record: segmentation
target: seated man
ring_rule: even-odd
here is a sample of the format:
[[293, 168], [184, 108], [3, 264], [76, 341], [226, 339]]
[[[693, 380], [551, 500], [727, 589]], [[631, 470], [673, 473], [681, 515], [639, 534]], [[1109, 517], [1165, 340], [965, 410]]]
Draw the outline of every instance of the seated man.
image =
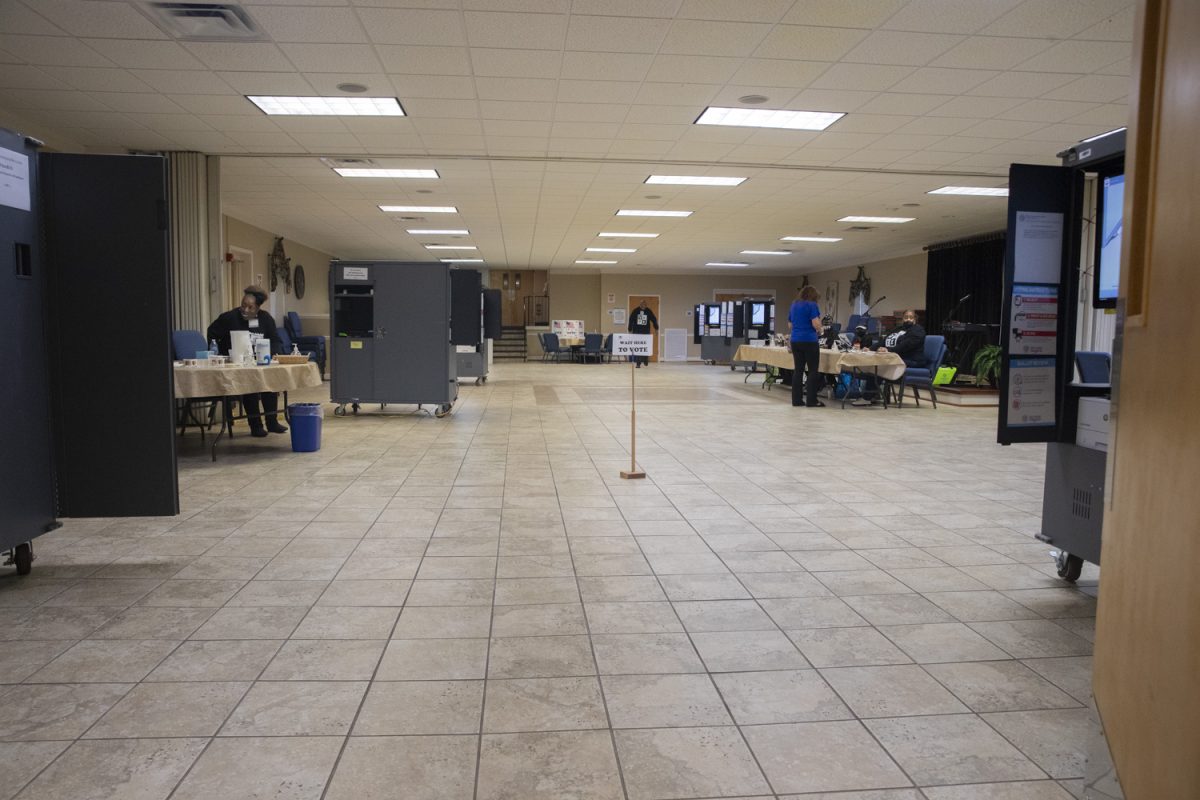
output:
[[917, 323], [917, 315], [915, 310], [909, 309], [904, 312], [900, 328], [885, 337], [883, 346], [877, 348], [878, 352], [890, 351], [900, 356], [908, 367], [922, 368], [927, 365], [924, 349], [926, 332], [922, 326]]

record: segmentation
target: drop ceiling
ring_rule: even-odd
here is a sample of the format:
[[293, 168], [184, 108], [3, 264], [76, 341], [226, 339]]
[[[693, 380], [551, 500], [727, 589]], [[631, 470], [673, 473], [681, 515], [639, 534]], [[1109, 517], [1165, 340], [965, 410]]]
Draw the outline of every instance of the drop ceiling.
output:
[[[489, 266], [594, 271], [574, 264], [590, 246], [635, 247], [606, 271], [703, 272], [707, 261], [751, 261], [749, 272], [798, 274], [918, 252], [925, 244], [1004, 227], [1005, 199], [926, 195], [942, 185], [1004, 186], [1010, 162], [1049, 163], [1063, 146], [1126, 124], [1134, 2], [1122, 0], [432, 0], [245, 0], [241, 5], [265, 35], [257, 42], [187, 42], [171, 39], [132, 3], [97, 0], [3, 0], [0, 4], [0, 124], [78, 151], [189, 150], [221, 155], [224, 212], [340, 257], [430, 258], [426, 244], [473, 244]], [[243, 97], [248, 94], [338, 95], [342, 83], [363, 84], [370, 95], [396, 96], [409, 116], [383, 118], [267, 117]], [[736, 106], [749, 94], [769, 98], [759, 107], [846, 113], [824, 133], [692, 125], [707, 106]], [[338, 176], [320, 157], [369, 159], [372, 168], [436, 168], [440, 180], [350, 179]], [[747, 177], [736, 187], [644, 185], [650, 174]], [[836, 219], [849, 215], [912, 216], [915, 222], [854, 231]], [[379, 205], [455, 205], [458, 215], [384, 214]], [[689, 218], [615, 218], [619, 208], [691, 210]], [[468, 237], [410, 236], [404, 228], [467, 228]], [[596, 233], [611, 230], [661, 233], [657, 239], [600, 240]], [[780, 243], [788, 235], [842, 237], [838, 243]], [[782, 249], [793, 255], [743, 257], [739, 251]]]

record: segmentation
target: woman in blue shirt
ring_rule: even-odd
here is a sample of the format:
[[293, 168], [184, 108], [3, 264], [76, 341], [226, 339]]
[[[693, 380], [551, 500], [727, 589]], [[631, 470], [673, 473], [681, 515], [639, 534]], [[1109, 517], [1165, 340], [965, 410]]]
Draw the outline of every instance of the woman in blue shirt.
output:
[[[819, 370], [819, 336], [823, 333], [820, 310], [817, 301], [820, 295], [814, 286], [801, 287], [798, 299], [792, 303], [789, 313], [790, 342], [795, 367], [792, 379], [792, 406], [797, 407], [803, 405], [810, 407], [824, 406], [817, 399], [817, 393], [821, 385]], [[804, 381], [804, 397], [802, 402], [801, 379], [807, 366], [807, 375]]]

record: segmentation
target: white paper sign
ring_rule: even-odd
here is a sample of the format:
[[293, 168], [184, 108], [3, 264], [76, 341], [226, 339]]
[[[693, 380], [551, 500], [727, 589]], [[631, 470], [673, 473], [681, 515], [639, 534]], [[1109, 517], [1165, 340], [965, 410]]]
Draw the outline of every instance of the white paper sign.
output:
[[1009, 351], [1011, 355], [1055, 355], [1057, 344], [1058, 314], [1058, 286], [1014, 284], [1012, 291], [1011, 314], [1009, 330]]
[[0, 205], [27, 211], [31, 210], [28, 157], [24, 154], [4, 148], [0, 148]]
[[653, 335], [647, 334], [614, 333], [613, 338], [613, 356], [649, 356], [653, 354]]
[[624, 325], [626, 322], [626, 311], [622, 308], [614, 308], [609, 310], [612, 319], [613, 325]]
[[1012, 427], [1053, 426], [1055, 422], [1055, 382], [1056, 362], [1055, 358], [1012, 358], [1009, 363], [1008, 412], [1008, 425]]
[[1061, 269], [1063, 234], [1063, 214], [1054, 212], [1017, 211], [1014, 256], [1014, 283], [1059, 283], [1061, 279]]
[[369, 267], [343, 267], [342, 272], [342, 278], [345, 280], [369, 280]]

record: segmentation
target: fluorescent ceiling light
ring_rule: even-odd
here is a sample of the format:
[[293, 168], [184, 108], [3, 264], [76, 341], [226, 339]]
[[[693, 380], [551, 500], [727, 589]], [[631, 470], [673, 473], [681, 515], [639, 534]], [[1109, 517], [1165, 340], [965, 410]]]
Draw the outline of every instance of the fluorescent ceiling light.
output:
[[1008, 188], [969, 187], [967, 186], [946, 186], [927, 192], [927, 194], [939, 195], [955, 195], [988, 196], [1007, 197], [1009, 193]]
[[656, 238], [660, 235], [657, 233], [645, 233], [623, 232], [602, 232], [596, 235], [601, 238]]
[[846, 114], [838, 112], [791, 111], [787, 110], [716, 107], [708, 107], [694, 123], [700, 125], [716, 125], [773, 128], [820, 131], [824, 130]]
[[343, 177], [350, 178], [385, 178], [408, 179], [440, 179], [439, 173], [433, 169], [402, 169], [380, 168], [335, 168], [334, 171]]
[[726, 267], [748, 267], [750, 264], [743, 262], [707, 262], [705, 266]]
[[460, 245], [425, 245], [426, 249], [435, 250], [477, 250], [477, 246]]
[[575, 260], [575, 264], [604, 264], [608, 265], [613, 264], [617, 264], [618, 262], [614, 260]]
[[779, 239], [783, 241], [812, 242], [817, 242], [830, 243], [842, 241], [842, 238], [830, 237], [793, 236], [786, 236]]
[[837, 220], [841, 222], [877, 223], [884, 224], [898, 224], [912, 221], [916, 218], [900, 217], [862, 216], [846, 216]]
[[485, 259], [477, 258], [443, 258], [439, 260], [444, 263], [482, 263]]
[[748, 179], [744, 177], [719, 177], [651, 175], [643, 183], [648, 184], [685, 185], [712, 186], [736, 186]]
[[457, 213], [458, 209], [453, 206], [418, 206], [396, 205], [379, 205], [380, 210], [386, 213]]
[[407, 229], [407, 233], [414, 235], [469, 235], [469, 231], [465, 229]]
[[637, 252], [636, 248], [618, 248], [596, 247], [588, 247], [585, 251], [590, 252], [625, 253], [633, 253]]
[[793, 251], [781, 250], [744, 250], [739, 253], [750, 255], [792, 255]]
[[246, 96], [250, 101], [268, 115], [362, 116], [405, 116], [405, 112], [395, 97], [302, 96]]
[[654, 210], [621, 209], [617, 211], [617, 216], [633, 216], [656, 217], [688, 217], [694, 212], [690, 211], [676, 211]]

